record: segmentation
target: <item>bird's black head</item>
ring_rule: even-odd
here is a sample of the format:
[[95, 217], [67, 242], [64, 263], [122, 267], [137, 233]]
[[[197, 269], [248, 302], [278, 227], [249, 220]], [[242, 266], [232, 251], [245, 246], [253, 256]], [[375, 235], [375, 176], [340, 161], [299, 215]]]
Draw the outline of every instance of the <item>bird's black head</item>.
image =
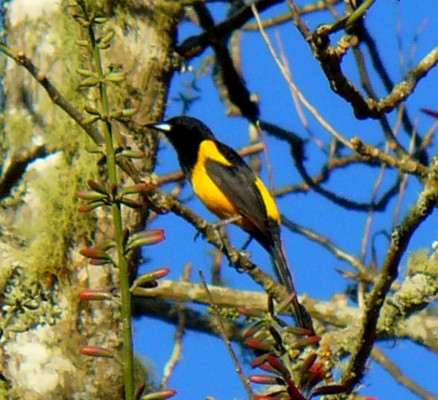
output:
[[187, 116], [177, 116], [165, 121], [154, 124], [148, 125], [147, 126], [163, 133], [171, 143], [177, 152], [180, 164], [185, 174], [190, 175], [191, 170], [196, 162], [199, 148], [202, 141], [210, 139], [215, 140], [214, 136], [210, 129], [202, 122], [195, 118]]
[[155, 124], [148, 125], [148, 127], [155, 129], [163, 133], [175, 147], [182, 145], [189, 142], [192, 143], [200, 143], [206, 139], [213, 139], [214, 135], [204, 123], [195, 118], [187, 116], [177, 116], [165, 121]]

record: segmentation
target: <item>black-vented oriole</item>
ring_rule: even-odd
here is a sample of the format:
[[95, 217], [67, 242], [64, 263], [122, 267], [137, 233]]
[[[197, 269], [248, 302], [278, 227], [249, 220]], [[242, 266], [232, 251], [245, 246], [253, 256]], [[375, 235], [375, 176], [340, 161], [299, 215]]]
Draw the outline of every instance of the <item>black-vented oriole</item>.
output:
[[[291, 294], [296, 293], [292, 277], [282, 247], [280, 232], [281, 219], [275, 201], [260, 178], [255, 174], [236, 151], [217, 140], [209, 128], [203, 123], [195, 118], [187, 116], [178, 116], [165, 121], [147, 126], [164, 133], [175, 149], [177, 153], [182, 170], [186, 177], [191, 183], [196, 194], [209, 210], [222, 219], [227, 219], [240, 216], [234, 223], [240, 226], [260, 243], [269, 253], [273, 259], [277, 274], [282, 282]], [[310, 317], [295, 296], [293, 306], [297, 323], [300, 327], [313, 330]]]

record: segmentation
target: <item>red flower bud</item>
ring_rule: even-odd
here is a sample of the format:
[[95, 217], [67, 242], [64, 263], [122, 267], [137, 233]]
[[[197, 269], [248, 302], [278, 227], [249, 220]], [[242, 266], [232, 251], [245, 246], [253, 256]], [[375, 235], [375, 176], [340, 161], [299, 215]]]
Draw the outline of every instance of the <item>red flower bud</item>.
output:
[[171, 269], [165, 268], [161, 268], [156, 270], [155, 270], [141, 276], [135, 280], [131, 288], [131, 291], [139, 287], [144, 287], [142, 288], [149, 287], [147, 288], [159, 286], [157, 280], [162, 278], [169, 274], [170, 270]]
[[78, 209], [79, 212], [85, 213], [93, 210], [104, 205], [105, 205], [105, 203], [100, 201], [97, 201], [95, 202], [79, 206]]
[[104, 260], [106, 259], [97, 259], [91, 258], [93, 259], [90, 259], [89, 263], [94, 266], [102, 266], [111, 263], [111, 261], [110, 259]]
[[151, 393], [141, 397], [141, 400], [165, 400], [175, 396], [178, 392], [175, 390], [167, 389], [157, 392]]
[[93, 180], [89, 179], [87, 182], [88, 186], [95, 191], [103, 194], [108, 195], [108, 192], [106, 188], [101, 184]]
[[128, 240], [127, 245], [127, 251], [131, 250], [138, 247], [156, 244], [159, 243], [165, 239], [165, 233], [163, 229], [152, 229], [133, 234]]
[[300, 371], [302, 376], [305, 373], [307, 373], [314, 363], [316, 361], [317, 355], [316, 353], [311, 353], [306, 359], [301, 366]]
[[83, 190], [81, 191], [77, 191], [76, 193], [78, 197], [85, 200], [94, 201], [103, 200], [107, 198], [108, 196], [105, 194], [100, 193], [95, 191], [87, 191]]
[[112, 295], [106, 290], [86, 289], [82, 291], [79, 293], [80, 300], [85, 301], [93, 301], [110, 300], [112, 299]]
[[307, 384], [308, 387], [313, 387], [323, 380], [326, 374], [326, 371], [322, 364], [323, 363], [317, 362], [311, 367], [309, 371], [310, 373]]
[[111, 259], [109, 255], [104, 251], [97, 247], [90, 247], [92, 248], [81, 249], [80, 252], [84, 257], [95, 259], [104, 260], [109, 260]]
[[253, 349], [262, 351], [271, 352], [274, 350], [272, 344], [271, 344], [267, 342], [262, 342], [256, 339], [249, 339], [244, 341], [245, 345]]
[[256, 368], [265, 363], [269, 354], [264, 354], [256, 358], [251, 362], [251, 366], [254, 368]]
[[287, 389], [287, 391], [291, 399], [296, 400], [306, 400], [306, 399], [301, 393], [296, 386], [292, 381], [288, 380]]
[[96, 346], [82, 346], [80, 349], [80, 353], [84, 355], [96, 357], [113, 358], [113, 352], [110, 350], [102, 347]]
[[121, 191], [121, 195], [137, 194], [142, 193], [147, 193], [153, 190], [156, 186], [156, 184], [143, 182], [131, 186], [123, 187]]
[[267, 358], [267, 362], [277, 371], [284, 377], [288, 379], [290, 378], [290, 373], [289, 371], [281, 360], [277, 357], [271, 354], [269, 354]]
[[259, 384], [276, 385], [280, 385], [285, 383], [279, 378], [274, 376], [268, 375], [250, 375], [249, 380], [253, 383]]
[[268, 363], [266, 362], [260, 365], [259, 366], [260, 369], [266, 372], [277, 374], [279, 372]]
[[253, 336], [259, 331], [262, 329], [262, 322], [259, 322], [249, 327], [244, 333], [244, 337], [245, 339]]

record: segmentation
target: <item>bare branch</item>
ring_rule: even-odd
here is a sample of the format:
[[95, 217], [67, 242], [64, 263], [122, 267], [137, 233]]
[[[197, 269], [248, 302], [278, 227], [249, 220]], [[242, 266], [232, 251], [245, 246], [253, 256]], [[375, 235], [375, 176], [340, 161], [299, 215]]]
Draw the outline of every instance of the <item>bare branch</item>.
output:
[[395, 157], [391, 155], [386, 152], [384, 152], [373, 146], [365, 144], [362, 141], [359, 137], [355, 137], [351, 139], [351, 143], [355, 151], [367, 159], [379, 160], [381, 162], [387, 165], [394, 167], [399, 168], [401, 172], [417, 175], [421, 178], [425, 178], [428, 173], [428, 168], [419, 163], [414, 160], [409, 156], [401, 157]]
[[[210, 301], [204, 289], [197, 283], [172, 281], [163, 279], [158, 287], [151, 289], [136, 288], [135, 293], [135, 316], [146, 315], [176, 324], [178, 320], [175, 313], [171, 312], [175, 308], [167, 301], [176, 301], [182, 303], [193, 303], [208, 306]], [[313, 317], [326, 324], [341, 327], [348, 327], [344, 333], [348, 339], [348, 347], [357, 342], [361, 313], [357, 307], [348, 307], [345, 302], [315, 300], [307, 296], [300, 296], [300, 300]], [[399, 320], [390, 334], [392, 338], [408, 339], [433, 351], [438, 352], [438, 316], [423, 311], [404, 320]], [[242, 308], [252, 310], [255, 314], [267, 311], [267, 295], [263, 293], [209, 285], [209, 289], [216, 304], [221, 307]], [[207, 317], [196, 311], [192, 311], [185, 307], [187, 329], [213, 334], [216, 332], [215, 324]], [[378, 326], [377, 335], [378, 340], [388, 340], [388, 331], [382, 326], [382, 331]], [[386, 302], [381, 313], [386, 313], [389, 306]], [[227, 333], [230, 338], [237, 334], [232, 330]], [[281, 314], [289, 314], [289, 310], [282, 310]], [[335, 346], [340, 346], [343, 341], [339, 340]], [[345, 346], [342, 351], [348, 350]], [[341, 334], [338, 330], [335, 334]]]
[[[238, 110], [240, 114], [244, 116], [250, 121], [254, 123], [258, 120], [260, 111], [257, 103], [252, 101], [250, 93], [247, 87], [246, 83], [241, 74], [237, 69], [228, 47], [229, 36], [223, 36], [211, 42], [211, 46], [215, 55], [215, 62], [218, 67], [213, 70], [218, 71], [214, 74], [216, 83], [225, 103], [231, 102]], [[214, 20], [207, 7], [203, 4], [195, 4], [193, 7], [197, 14], [201, 25], [204, 30], [208, 30], [214, 28]]]
[[[174, 309], [175, 305], [173, 301], [164, 300], [165, 296], [162, 300], [159, 295], [148, 297], [146, 291], [137, 294], [133, 297], [134, 311], [134, 317], [139, 318], [145, 316], [163, 321], [174, 325], [178, 324], [178, 315], [175, 314]], [[210, 315], [206, 315], [185, 305], [183, 310], [186, 322], [185, 328], [192, 331], [217, 336], [217, 331], [215, 322]], [[241, 341], [241, 332], [243, 328], [240, 324], [229, 324], [227, 334], [232, 340]], [[159, 288], [153, 289], [154, 291], [160, 289], [162, 285], [167, 286], [166, 282], [161, 280]], [[181, 283], [167, 281], [174, 287], [178, 287]]]
[[423, 311], [412, 315], [410, 318], [400, 321], [395, 331], [397, 337], [408, 339], [417, 344], [424, 347], [428, 350], [438, 353], [438, 313], [436, 307], [430, 307]]
[[[326, 165], [322, 165], [320, 174], [311, 177], [311, 181], [318, 186], [323, 183], [328, 181], [331, 175], [330, 173], [338, 169], [346, 168], [353, 165], [362, 164], [373, 167], [377, 167], [379, 165], [371, 160], [365, 161], [359, 154], [354, 154], [350, 156], [331, 158]], [[300, 183], [292, 185], [287, 185], [278, 189], [274, 193], [276, 197], [281, 197], [291, 193], [304, 193], [312, 190], [314, 185], [310, 185], [304, 181]]]
[[[190, 37], [183, 41], [177, 51], [186, 59], [190, 59], [199, 55], [209, 46], [215, 41], [228, 36], [235, 30], [240, 28], [248, 21], [254, 17], [251, 8], [253, 4], [248, 4], [240, 9], [237, 13], [224, 21], [216, 25], [207, 31], [199, 35]], [[260, 13], [274, 5], [282, 2], [282, 0], [258, 0], [254, 3]]]
[[360, 203], [340, 196], [321, 187], [318, 183], [314, 181], [307, 171], [304, 163], [305, 159], [304, 152], [304, 141], [297, 135], [289, 131], [264, 121], [260, 121], [261, 128], [265, 130], [273, 136], [287, 142], [290, 146], [290, 153], [295, 162], [296, 167], [301, 176], [304, 180], [306, 184], [316, 192], [320, 194], [334, 203], [345, 208], [360, 211], [364, 211], [368, 212], [371, 207], [375, 211], [381, 211], [385, 209], [389, 201], [394, 195], [398, 193], [399, 183], [399, 179], [396, 180], [392, 187], [390, 187], [380, 200], [373, 203]]
[[[429, 259], [425, 256], [421, 258], [418, 252], [415, 256], [411, 256], [408, 262], [408, 273], [401, 285], [393, 294], [385, 299], [384, 308], [381, 313], [378, 325], [379, 331], [390, 336], [405, 319], [414, 313], [424, 309], [434, 301], [438, 296], [438, 261], [433, 258]], [[419, 261], [413, 261], [416, 257]]]
[[7, 168], [0, 177], [0, 199], [3, 199], [9, 196], [14, 186], [18, 184], [22, 178], [27, 167], [31, 163], [37, 159], [45, 157], [49, 154], [45, 145], [35, 146], [34, 148], [23, 153], [16, 154], [12, 156]]
[[[328, 9], [341, 2], [341, 0], [321, 0], [314, 3], [305, 4], [297, 8], [298, 15], [304, 15], [324, 11]], [[264, 29], [272, 27], [276, 27], [280, 25], [288, 22], [293, 19], [293, 14], [290, 12], [270, 18], [267, 18], [262, 21], [262, 25]], [[243, 28], [244, 31], [258, 31], [260, 26], [256, 23], [247, 23]]]
[[365, 99], [358, 89], [344, 74], [341, 67], [342, 59], [349, 47], [354, 44], [348, 35], [341, 38], [337, 47], [330, 46], [330, 35], [333, 31], [332, 26], [326, 25], [319, 26], [313, 34], [299, 16], [298, 10], [293, 0], [288, 0], [289, 5], [294, 15], [294, 21], [303, 37], [308, 42], [312, 49], [315, 58], [319, 60], [322, 68], [333, 91], [339, 95], [351, 104], [355, 114], [358, 119], [364, 119], [368, 118], [379, 119], [382, 115], [391, 111], [413, 93], [418, 82], [426, 76], [430, 70], [434, 68], [438, 63], [438, 47], [434, 49], [419, 62], [407, 75], [405, 79], [393, 87], [391, 93], [385, 98], [378, 100], [371, 98]]
[[405, 79], [392, 88], [392, 92], [385, 98], [377, 102], [373, 100], [368, 100], [370, 110], [370, 114], [374, 108], [380, 114], [389, 112], [413, 93], [419, 81], [425, 77], [438, 63], [438, 47], [436, 47], [419, 62], [416, 67], [409, 71]]
[[[186, 327], [187, 317], [183, 303], [179, 302], [176, 306], [175, 314], [177, 314], [178, 320], [177, 327], [176, 325], [175, 339], [173, 348], [172, 353], [164, 368], [163, 372], [163, 376], [161, 382], [161, 388], [167, 388], [169, 380], [178, 363], [179, 363], [182, 357], [182, 343]], [[182, 279], [185, 282], [189, 281], [191, 273], [192, 268], [191, 263], [187, 263], [184, 269], [184, 273]]]
[[160, 214], [171, 212], [182, 218], [196, 228], [197, 231], [211, 244], [221, 251], [227, 258], [231, 265], [246, 273], [269, 294], [279, 303], [288, 297], [287, 290], [280, 284], [249, 259], [248, 255], [235, 249], [226, 237], [220, 234], [215, 226], [208, 223], [189, 208], [185, 207], [176, 199], [157, 190], [149, 196], [149, 206], [156, 212]]
[[22, 51], [15, 51], [2, 42], [0, 42], [0, 51], [16, 61], [18, 64], [23, 66], [32, 76], [46, 91], [53, 103], [57, 105], [71, 117], [90, 137], [98, 146], [104, 143], [103, 136], [98, 131], [94, 125], [90, 124], [85, 124], [84, 122], [88, 117], [80, 113], [56, 88], [43, 72], [42, 73]]
[[359, 336], [358, 345], [350, 359], [342, 379], [343, 384], [351, 391], [357, 383], [361, 381], [364, 373], [366, 362], [370, 354], [377, 335], [376, 327], [381, 309], [384, 303], [384, 300], [392, 284], [398, 275], [398, 269], [400, 261], [408, 245], [411, 238], [419, 226], [433, 211], [438, 203], [438, 158], [429, 174], [425, 187], [417, 202], [409, 211], [400, 225], [393, 230], [391, 243], [384, 262], [380, 276], [377, 282], [368, 298]]

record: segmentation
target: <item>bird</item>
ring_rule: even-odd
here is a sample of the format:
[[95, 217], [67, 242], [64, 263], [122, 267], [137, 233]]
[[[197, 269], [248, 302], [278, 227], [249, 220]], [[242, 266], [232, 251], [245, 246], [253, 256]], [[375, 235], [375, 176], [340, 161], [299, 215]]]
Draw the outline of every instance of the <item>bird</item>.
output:
[[282, 245], [281, 234], [281, 217], [275, 201], [263, 182], [235, 150], [218, 140], [208, 126], [198, 119], [190, 116], [177, 116], [164, 121], [147, 125], [147, 127], [163, 133], [167, 138], [176, 151], [181, 168], [186, 178], [191, 184], [196, 195], [212, 213], [223, 220], [232, 220], [260, 244], [271, 256], [276, 273], [281, 282], [292, 296], [292, 304], [297, 325], [302, 328], [313, 331], [311, 318], [305, 309], [299, 302], [292, 277]]

